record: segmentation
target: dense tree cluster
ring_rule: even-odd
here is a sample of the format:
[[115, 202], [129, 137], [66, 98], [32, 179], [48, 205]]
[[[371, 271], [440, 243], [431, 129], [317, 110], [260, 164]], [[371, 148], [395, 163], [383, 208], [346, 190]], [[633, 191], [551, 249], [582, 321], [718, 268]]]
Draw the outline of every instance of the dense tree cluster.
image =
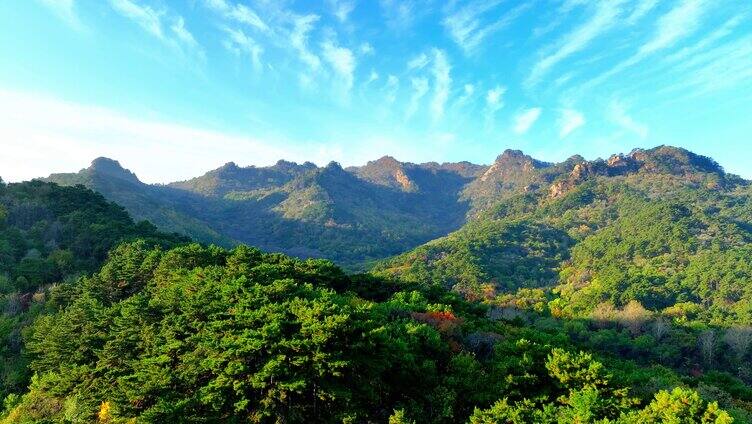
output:
[[752, 354], [752, 249], [752, 226], [752, 194], [747, 183], [721, 173], [711, 160], [675, 155], [666, 149], [650, 158], [651, 173], [617, 174], [597, 173], [597, 163], [552, 186], [560, 191], [532, 190], [507, 197], [456, 232], [377, 265], [374, 269], [380, 275], [427, 284], [441, 285], [463, 294], [467, 298], [493, 305], [492, 317], [564, 333], [582, 348], [624, 358], [630, 358], [644, 365], [660, 364], [680, 372], [686, 378], [700, 378], [706, 394], [732, 407], [731, 397], [742, 401], [741, 409], [749, 410]]
[[187, 242], [185, 237], [160, 233], [153, 225], [147, 222], [135, 223], [122, 207], [107, 201], [100, 195], [82, 187], [60, 187], [54, 184], [38, 182], [4, 185], [0, 179], [0, 313], [0, 395], [23, 389], [28, 382], [29, 374], [26, 369], [26, 361], [21, 355], [21, 331], [34, 317], [44, 312], [45, 286], [59, 282], [75, 280], [79, 276], [94, 272], [101, 266], [110, 250], [121, 242], [138, 238], [154, 245], [169, 246]]
[[[134, 417], [140, 422], [477, 422], [631, 422], [690, 422], [729, 423], [731, 417], [714, 403], [707, 404], [691, 389], [657, 393], [652, 403], [634, 396], [617, 382], [602, 363], [589, 354], [572, 350], [565, 340], [486, 319], [483, 307], [470, 304], [447, 292], [365, 276], [348, 277], [329, 262], [320, 260], [303, 261], [242, 246], [231, 250], [193, 245], [163, 251], [141, 241], [119, 246], [97, 274], [49, 289], [49, 304], [57, 312], [40, 317], [27, 332], [26, 344], [35, 376], [26, 394], [6, 397], [5, 422], [126, 422]], [[665, 421], [662, 414], [691, 417], [697, 421]]]

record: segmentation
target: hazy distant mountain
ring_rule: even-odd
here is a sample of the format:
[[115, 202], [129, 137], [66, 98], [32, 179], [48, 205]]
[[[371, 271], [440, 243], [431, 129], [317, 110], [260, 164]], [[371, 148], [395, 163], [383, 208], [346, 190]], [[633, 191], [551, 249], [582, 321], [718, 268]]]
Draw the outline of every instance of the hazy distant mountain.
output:
[[[322, 168], [308, 162], [303, 164], [281, 161], [270, 167], [240, 167], [231, 162], [196, 178], [166, 185], [147, 185], [113, 159], [99, 158], [88, 168], [74, 174], [55, 174], [46, 179], [64, 185], [84, 184], [125, 207], [137, 219], [147, 219], [163, 230], [182, 233], [201, 241], [229, 245], [241, 242], [302, 257], [325, 257], [352, 268], [361, 268], [368, 262], [399, 254], [458, 229], [467, 222], [491, 215], [499, 203], [511, 199], [521, 207], [535, 210], [564, 197], [586, 181], [630, 181], [629, 186], [639, 185], [650, 196], [669, 195], [669, 187], [648, 183], [669, 180], [682, 186], [706, 189], [728, 190], [741, 184], [741, 179], [726, 174], [711, 160], [678, 148], [662, 147], [650, 150], [637, 150], [627, 155], [616, 155], [607, 160], [586, 161], [579, 155], [557, 164], [539, 161], [519, 151], [507, 150], [490, 166], [467, 163], [406, 163], [387, 156], [361, 166], [344, 169], [334, 162]], [[518, 200], [525, 194], [532, 200], [527, 204]]]
[[328, 257], [346, 266], [357, 267], [368, 261], [395, 255], [460, 227], [471, 207], [470, 200], [462, 197], [461, 191], [488, 167], [465, 162], [413, 164], [400, 162], [389, 156], [360, 167], [342, 169], [336, 162], [322, 168], [308, 162], [303, 164], [281, 161], [270, 167], [239, 167], [232, 162], [199, 177], [166, 185], [150, 185], [140, 182], [137, 177], [114, 160], [103, 158], [95, 159], [90, 167], [73, 174], [54, 174], [45, 180], [65, 185], [81, 184], [100, 192], [107, 198], [121, 204], [137, 219], [147, 219], [166, 231], [176, 231], [201, 241], [228, 245], [240, 242], [304, 257]]

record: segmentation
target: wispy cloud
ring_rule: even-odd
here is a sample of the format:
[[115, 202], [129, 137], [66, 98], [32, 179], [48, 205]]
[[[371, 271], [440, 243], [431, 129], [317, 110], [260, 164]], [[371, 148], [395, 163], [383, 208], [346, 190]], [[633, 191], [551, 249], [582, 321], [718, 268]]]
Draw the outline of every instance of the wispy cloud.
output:
[[717, 42], [732, 34], [742, 21], [748, 17], [745, 15], [736, 15], [727, 20], [717, 29], [713, 31], [693, 45], [685, 47], [665, 57], [665, 61], [671, 63], [675, 63], [690, 57], [692, 57], [710, 47]]
[[354, 10], [356, 5], [354, 1], [334, 0], [328, 0], [329, 5], [332, 11], [332, 13], [340, 22], [344, 22], [348, 21], [349, 16]]
[[705, 6], [710, 3], [706, 0], [682, 0], [679, 5], [660, 18], [657, 24], [657, 29], [654, 37], [646, 43], [641, 46], [638, 52], [638, 56], [645, 56], [651, 53], [673, 46], [675, 42], [688, 35], [694, 32], [697, 28]]
[[364, 42], [360, 44], [359, 48], [359, 52], [363, 55], [370, 56], [368, 55], [373, 55], [375, 52], [375, 50], [371, 44], [367, 42]]
[[75, 8], [76, 8], [76, 4], [75, 0], [39, 0], [39, 1], [68, 25], [72, 28], [79, 31], [85, 29], [77, 14]]
[[426, 53], [422, 53], [415, 56], [407, 62], [407, 69], [410, 71], [415, 70], [419, 70], [425, 67], [431, 61]]
[[224, 43], [225, 48], [239, 56], [243, 53], [250, 54], [254, 69], [259, 70], [262, 68], [261, 56], [264, 50], [254, 39], [245, 34], [242, 30], [225, 27], [224, 30], [228, 36]]
[[384, 90], [386, 94], [385, 99], [385, 104], [392, 104], [396, 101], [397, 93], [399, 86], [399, 82], [400, 82], [398, 77], [390, 74], [387, 78], [386, 84], [384, 86]]
[[226, 18], [242, 24], [248, 25], [256, 29], [264, 32], [269, 31], [269, 27], [259, 16], [254, 10], [242, 4], [234, 4], [224, 0], [205, 0], [208, 7], [220, 13]]
[[431, 104], [431, 110], [434, 121], [437, 121], [443, 117], [445, 106], [447, 102], [451, 88], [452, 81], [451, 76], [451, 67], [444, 51], [437, 49], [433, 50], [434, 58], [432, 72], [434, 79], [434, 97]]
[[402, 30], [409, 28], [417, 21], [432, 12], [434, 0], [379, 0], [379, 4], [385, 20], [386, 24], [393, 29]]
[[577, 129], [584, 125], [586, 122], [584, 115], [580, 112], [576, 110], [568, 108], [560, 110], [560, 115], [557, 121], [559, 128], [559, 138], [565, 138]]
[[368, 85], [378, 80], [379, 80], [380, 76], [378, 72], [376, 70], [372, 69], [370, 73], [368, 78], [364, 84], [364, 85]]
[[470, 53], [477, 49], [485, 39], [511, 24], [533, 5], [533, 1], [520, 4], [498, 17], [484, 20], [483, 16], [497, 7], [503, 0], [477, 0], [447, 15], [442, 22], [451, 37], [466, 53]]
[[485, 113], [486, 127], [490, 126], [496, 114], [496, 112], [504, 107], [504, 101], [503, 97], [507, 90], [507, 88], [503, 86], [498, 85], [486, 91], [485, 102]]
[[319, 16], [315, 15], [306, 15], [304, 16], [298, 16], [294, 18], [294, 26], [290, 36], [290, 44], [298, 53], [301, 61], [308, 65], [314, 71], [320, 68], [320, 58], [310, 51], [308, 47], [308, 35], [313, 29], [315, 23], [319, 20]]
[[405, 119], [409, 119], [411, 117], [417, 112], [421, 99], [426, 95], [429, 90], [429, 83], [427, 78], [419, 77], [421, 78], [411, 78], [411, 84], [413, 89], [413, 93], [411, 96], [410, 101], [406, 110]]
[[636, 121], [628, 112], [625, 104], [617, 100], [613, 100], [610, 104], [607, 111], [607, 118], [613, 123], [623, 129], [636, 135], [642, 139], [646, 138], [648, 136], [649, 130], [647, 126]]
[[665, 14], [657, 21], [655, 31], [652, 37], [639, 47], [635, 54], [585, 84], [581, 89], [590, 88], [602, 83], [613, 76], [635, 65], [656, 52], [672, 47], [680, 40], [694, 32], [699, 25], [705, 7], [710, 4], [708, 0], [681, 0], [675, 7]]
[[533, 67], [525, 82], [526, 86], [531, 87], [535, 85], [556, 65], [570, 56], [584, 49], [598, 37], [614, 27], [623, 11], [624, 0], [610, 0], [596, 3], [591, 17], [584, 23], [562, 37]]
[[678, 92], [691, 96], [700, 96], [711, 92], [745, 86], [749, 87], [752, 80], [752, 36], [746, 36], [698, 54], [674, 67], [671, 71], [680, 73], [681, 77], [676, 83], [663, 90], [674, 95]]
[[472, 99], [476, 92], [476, 86], [471, 83], [465, 83], [462, 88], [462, 94], [459, 96], [454, 104], [454, 107], [461, 107], [465, 105]]
[[335, 72], [343, 79], [345, 89], [349, 91], [352, 88], [354, 79], [354, 73], [356, 66], [356, 60], [352, 51], [347, 48], [339, 46], [334, 42], [328, 39], [321, 44], [323, 56]]
[[514, 120], [514, 124], [513, 131], [517, 134], [523, 134], [527, 133], [540, 116], [542, 112], [542, 108], [538, 107], [534, 107], [532, 108], [526, 109], [517, 114]]
[[482, 15], [496, 7], [503, 0], [476, 0], [466, 5], [451, 13], [443, 20], [443, 24], [449, 33], [452, 39], [461, 47], [467, 51], [474, 49], [482, 40], [486, 35], [484, 31], [486, 27], [482, 24], [481, 19]]
[[178, 17], [171, 27], [170, 26], [171, 30], [180, 41], [186, 45], [196, 47], [198, 44], [191, 32], [185, 27], [185, 23], [183, 17]]
[[133, 21], [148, 33], [162, 40], [166, 39], [163, 31], [161, 19], [164, 13], [155, 10], [148, 6], [143, 6], [131, 0], [110, 0], [110, 3], [114, 10], [123, 16]]
[[626, 22], [630, 25], [634, 25], [641, 19], [654, 9], [658, 4], [658, 0], [639, 0], [636, 4], [630, 15], [628, 17]]
[[164, 9], [157, 10], [134, 0], [109, 0], [110, 4], [113, 10], [120, 15], [132, 21], [148, 34], [158, 39], [169, 48], [182, 55], [188, 52], [201, 61], [206, 61], [205, 53], [194, 36], [188, 29], [182, 16], [176, 15], [170, 15], [168, 10]]
[[506, 91], [506, 87], [501, 86], [497, 86], [487, 91], [486, 98], [486, 103], [489, 109], [495, 112], [496, 111], [503, 107], [503, 99], [502, 97]]

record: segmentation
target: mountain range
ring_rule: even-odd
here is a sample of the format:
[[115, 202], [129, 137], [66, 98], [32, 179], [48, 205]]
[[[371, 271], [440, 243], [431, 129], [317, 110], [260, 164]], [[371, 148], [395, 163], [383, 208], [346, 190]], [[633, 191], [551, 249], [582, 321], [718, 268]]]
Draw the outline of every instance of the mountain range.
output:
[[321, 168], [309, 162], [299, 164], [282, 160], [269, 167], [240, 167], [231, 162], [196, 178], [163, 185], [147, 185], [113, 159], [96, 158], [89, 167], [76, 173], [51, 175], [43, 180], [68, 186], [82, 184], [126, 208], [135, 219], [150, 221], [164, 231], [181, 233], [199, 241], [227, 246], [244, 243], [301, 257], [324, 257], [352, 270], [364, 269], [371, 263], [406, 251], [434, 239], [444, 236], [479, 217], [496, 203], [521, 193], [543, 193], [551, 197], [560, 197], [583, 181], [590, 178], [656, 174], [681, 175], [689, 179], [708, 178], [707, 184], [739, 185], [742, 179], [727, 175], [714, 161], [678, 148], [661, 147], [648, 150], [636, 150], [627, 155], [616, 155], [607, 160], [587, 161], [578, 155], [556, 164], [539, 161], [519, 151], [507, 150], [489, 166], [467, 163], [406, 163], [387, 156], [358, 167], [343, 168], [335, 162]]
[[[616, 423], [661, 422], [752, 423], [752, 183], [727, 172], [712, 159], [679, 148], [664, 146], [588, 161], [578, 155], [556, 164], [508, 149], [489, 166], [466, 163], [403, 163], [389, 157], [346, 169], [333, 162], [325, 167], [281, 161], [270, 167], [239, 167], [232, 162], [197, 178], [165, 185], [147, 185], [113, 159], [100, 158], [78, 173], [52, 175], [44, 180], [0, 185], [0, 337], [0, 394], [5, 397], [0, 422], [130, 422], [182, 422], [188, 417], [215, 422], [244, 417], [254, 422], [272, 422], [281, 415], [295, 422], [409, 422], [590, 422], [603, 418]], [[318, 257], [332, 258], [349, 273]]]
[[622, 308], [634, 301], [651, 310], [699, 308], [706, 318], [738, 323], [752, 319], [752, 268], [747, 263], [752, 236], [752, 187], [749, 181], [726, 172], [713, 160], [680, 148], [663, 146], [590, 161], [576, 155], [560, 163], [541, 162], [517, 150], [506, 150], [489, 166], [466, 163], [402, 163], [389, 156], [347, 170], [333, 162], [325, 167], [281, 161], [270, 167], [239, 167], [231, 162], [198, 178], [164, 185], [146, 185], [115, 161], [101, 158], [76, 174], [54, 174], [45, 180], [64, 185], [83, 184], [126, 208], [136, 219], [153, 221], [162, 231], [182, 233], [196, 240], [227, 245], [243, 243], [296, 256], [328, 258], [350, 270], [372, 270], [391, 277], [422, 284], [435, 285], [464, 294], [467, 299], [493, 299], [528, 288], [557, 294], [562, 309], [572, 316], [590, 316], [597, 308]]
[[73, 174], [54, 174], [44, 180], [68, 186], [82, 184], [123, 206], [137, 219], [149, 220], [165, 231], [182, 233], [202, 242], [230, 245], [244, 243], [301, 257], [324, 257], [350, 268], [362, 268], [367, 262], [397, 254], [454, 230], [462, 225], [473, 206], [473, 196], [465, 196], [463, 190], [489, 168], [468, 163], [422, 164], [402, 163], [390, 157], [384, 157], [363, 166], [344, 169], [334, 161], [325, 167], [281, 161], [270, 167], [240, 167], [233, 163], [228, 163], [197, 178], [163, 185], [145, 184], [114, 160], [103, 158], [94, 159], [90, 167]]

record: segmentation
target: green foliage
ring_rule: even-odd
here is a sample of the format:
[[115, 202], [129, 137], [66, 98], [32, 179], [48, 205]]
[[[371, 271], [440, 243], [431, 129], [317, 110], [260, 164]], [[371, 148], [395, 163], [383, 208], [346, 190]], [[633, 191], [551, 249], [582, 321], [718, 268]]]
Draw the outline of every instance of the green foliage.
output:
[[139, 241], [118, 246], [98, 273], [50, 290], [50, 302], [60, 305], [54, 314], [40, 316], [26, 332], [26, 346], [35, 376], [26, 395], [7, 397], [4, 416], [6, 422], [166, 422], [347, 422], [439, 423], [464, 422], [595, 422], [635, 411], [635, 402], [624, 389], [612, 384], [603, 364], [589, 354], [551, 346], [551, 336], [486, 320], [478, 309], [442, 291], [381, 279], [381, 286], [393, 293], [382, 301], [355, 293], [373, 293], [359, 278], [348, 277], [327, 261], [299, 260], [242, 246], [230, 250], [193, 244], [166, 250]]
[[725, 411], [719, 409], [717, 404], [704, 402], [697, 392], [676, 387], [672, 392], [662, 391], [656, 394], [655, 399], [643, 411], [632, 413], [623, 420], [626, 423], [636, 423], [689, 424], [728, 424], [734, 421]]
[[78, 276], [94, 272], [101, 266], [111, 249], [123, 241], [142, 239], [144, 244], [168, 247], [188, 241], [181, 236], [159, 233], [153, 225], [145, 222], [135, 223], [121, 207], [107, 201], [101, 196], [81, 187], [60, 187], [53, 184], [34, 181], [20, 184], [0, 185], [0, 196], [0, 309], [3, 313], [0, 319], [0, 396], [24, 390], [28, 383], [30, 375], [26, 367], [28, 360], [22, 356], [21, 330], [37, 316], [46, 312], [45, 289], [52, 284], [75, 280]]
[[430, 285], [439, 282], [445, 287], [479, 297], [488, 296], [483, 289], [490, 286], [492, 294], [499, 290], [512, 290], [522, 287], [538, 287], [550, 285], [556, 278], [556, 269], [559, 263], [566, 258], [570, 239], [566, 233], [547, 226], [526, 221], [481, 221], [466, 226], [460, 231], [378, 265], [373, 271], [399, 277], [404, 280]]
[[336, 162], [320, 169], [310, 163], [300, 165], [283, 161], [266, 168], [241, 168], [231, 163], [197, 178], [164, 186], [144, 184], [113, 160], [98, 158], [90, 167], [76, 174], [55, 174], [47, 180], [64, 185], [83, 184], [126, 208], [132, 216], [152, 222], [163, 230], [185, 234], [200, 242], [229, 246], [244, 243], [301, 257], [325, 257], [351, 269], [363, 269], [366, 263], [402, 252], [457, 228], [462, 224], [469, 207], [465, 201], [459, 201], [459, 190], [485, 167], [469, 164], [443, 165], [433, 164], [413, 165], [386, 160], [353, 170], [343, 170]]

